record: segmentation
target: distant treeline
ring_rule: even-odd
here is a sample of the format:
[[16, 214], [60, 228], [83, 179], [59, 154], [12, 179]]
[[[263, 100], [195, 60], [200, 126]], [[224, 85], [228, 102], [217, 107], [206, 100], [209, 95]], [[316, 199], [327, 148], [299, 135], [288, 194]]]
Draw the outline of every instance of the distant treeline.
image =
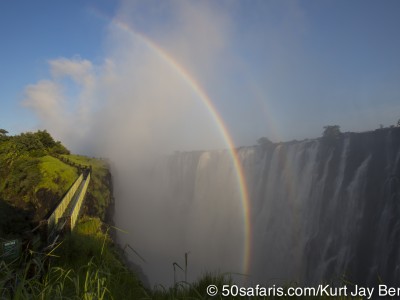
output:
[[50, 154], [70, 154], [70, 151], [59, 141], [55, 141], [53, 138], [46, 130], [34, 132], [28, 132], [13, 136], [7, 136], [8, 132], [4, 129], [0, 129], [0, 142], [4, 147], [7, 142], [8, 149], [4, 149], [0, 148], [0, 151], [5, 150], [12, 151], [14, 155], [25, 154], [35, 157], [39, 157]]
[[[348, 134], [349, 132], [342, 133], [339, 125], [327, 125], [323, 127], [322, 138], [324, 142], [331, 142], [338, 139], [344, 135]], [[262, 147], [266, 147], [270, 146], [274, 144], [269, 138], [265, 137], [262, 137], [257, 140], [257, 144]], [[399, 118], [396, 125], [391, 125], [387, 127], [384, 127], [384, 125], [380, 124], [378, 128], [375, 130], [392, 129], [398, 127], [400, 127], [400, 120]], [[297, 140], [293, 140], [288, 143], [297, 142], [299, 142]], [[281, 142], [277, 143], [280, 144]]]

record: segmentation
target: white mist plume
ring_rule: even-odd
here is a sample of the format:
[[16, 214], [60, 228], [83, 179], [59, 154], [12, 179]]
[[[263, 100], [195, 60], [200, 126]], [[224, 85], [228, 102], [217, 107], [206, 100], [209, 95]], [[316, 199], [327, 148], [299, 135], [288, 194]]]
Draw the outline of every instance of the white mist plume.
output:
[[[26, 87], [24, 104], [36, 112], [40, 120], [40, 126], [45, 128], [74, 152], [106, 157], [110, 158], [116, 168], [115, 172], [117, 205], [116, 209], [117, 225], [129, 231], [129, 235], [121, 237], [124, 242], [129, 242], [154, 264], [145, 267], [153, 281], [170, 283], [171, 261], [180, 259], [184, 252], [189, 250], [206, 255], [206, 249], [182, 249], [182, 241], [200, 238], [185, 236], [190, 225], [181, 223], [185, 219], [172, 203], [166, 203], [161, 191], [153, 192], [159, 188], [154, 179], [144, 176], [148, 166], [161, 155], [171, 153], [176, 150], [197, 150], [221, 148], [227, 147], [215, 121], [200, 97], [183, 79], [181, 73], [148, 45], [135, 33], [122, 29], [117, 22], [110, 22], [107, 41], [109, 54], [102, 65], [95, 65], [90, 61], [76, 57], [71, 59], [61, 58], [50, 61], [51, 79]], [[222, 50], [228, 42], [228, 18], [204, 4], [188, 2], [172, 2], [173, 10], [177, 14], [173, 19], [169, 31], [163, 27], [153, 28], [154, 36], [160, 38], [161, 45], [201, 82], [214, 79], [220, 71], [214, 69], [215, 61], [221, 58]], [[118, 17], [126, 23], [135, 24], [136, 6], [127, 2], [123, 6]], [[208, 214], [203, 208], [202, 215], [197, 216], [194, 232], [200, 232], [201, 223], [208, 221], [201, 218]], [[208, 241], [196, 240], [196, 245], [207, 248]], [[235, 258], [235, 265], [240, 265], [241, 256]], [[210, 257], [211, 262], [216, 263], [217, 257]], [[153, 198], [156, 193], [161, 198]], [[231, 207], [238, 207], [238, 202]], [[217, 210], [212, 215], [219, 215]], [[212, 250], [219, 245], [212, 245]]]

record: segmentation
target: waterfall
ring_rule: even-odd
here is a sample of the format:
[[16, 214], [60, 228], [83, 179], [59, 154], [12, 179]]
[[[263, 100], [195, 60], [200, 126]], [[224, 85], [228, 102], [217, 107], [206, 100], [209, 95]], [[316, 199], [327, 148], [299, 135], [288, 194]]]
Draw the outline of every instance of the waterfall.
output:
[[[347, 133], [337, 140], [328, 142], [321, 139], [237, 148], [249, 192], [251, 211], [250, 217], [252, 240], [251, 262], [249, 282], [269, 284], [287, 284], [293, 282], [308, 284], [338, 281], [344, 278], [356, 284], [373, 285], [382, 280], [386, 285], [400, 281], [400, 128], [360, 133]], [[151, 193], [152, 207], [157, 207], [171, 224], [160, 229], [174, 240], [173, 244], [164, 243], [161, 250], [153, 255], [167, 253], [162, 259], [181, 260], [185, 251], [190, 251], [192, 280], [205, 271], [241, 272], [245, 239], [243, 209], [236, 174], [229, 151], [215, 151], [177, 152], [157, 162], [150, 177], [156, 187]], [[155, 266], [153, 273], [161, 273]]]
[[251, 193], [253, 230], [254, 234], [253, 255], [251, 272], [256, 282], [277, 283], [297, 282], [307, 284], [315, 284], [323, 282], [339, 281], [343, 278], [358, 284], [376, 284], [380, 280], [388, 284], [396, 282], [400, 279], [399, 241], [400, 235], [400, 167], [399, 163], [400, 133], [398, 129], [386, 130], [346, 135], [332, 144], [327, 144], [321, 139], [275, 145], [263, 150], [239, 150], [247, 153], [241, 155]]

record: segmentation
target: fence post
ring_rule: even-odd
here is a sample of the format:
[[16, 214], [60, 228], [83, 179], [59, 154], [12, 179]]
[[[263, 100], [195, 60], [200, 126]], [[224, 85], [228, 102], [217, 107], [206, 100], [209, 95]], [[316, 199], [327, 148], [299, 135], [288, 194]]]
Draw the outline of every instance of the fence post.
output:
[[46, 220], [41, 220], [40, 223], [39, 234], [40, 232], [40, 239], [41, 243], [46, 244], [47, 244], [48, 240], [48, 221]]

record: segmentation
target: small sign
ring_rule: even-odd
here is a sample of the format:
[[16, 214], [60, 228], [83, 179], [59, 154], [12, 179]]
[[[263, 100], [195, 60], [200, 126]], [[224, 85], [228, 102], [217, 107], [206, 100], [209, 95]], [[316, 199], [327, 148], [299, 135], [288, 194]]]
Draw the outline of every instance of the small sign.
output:
[[0, 257], [3, 259], [14, 259], [18, 257], [20, 255], [21, 251], [21, 240], [19, 239], [15, 239], [13, 240], [5, 241], [1, 243], [1, 249], [2, 249]]

